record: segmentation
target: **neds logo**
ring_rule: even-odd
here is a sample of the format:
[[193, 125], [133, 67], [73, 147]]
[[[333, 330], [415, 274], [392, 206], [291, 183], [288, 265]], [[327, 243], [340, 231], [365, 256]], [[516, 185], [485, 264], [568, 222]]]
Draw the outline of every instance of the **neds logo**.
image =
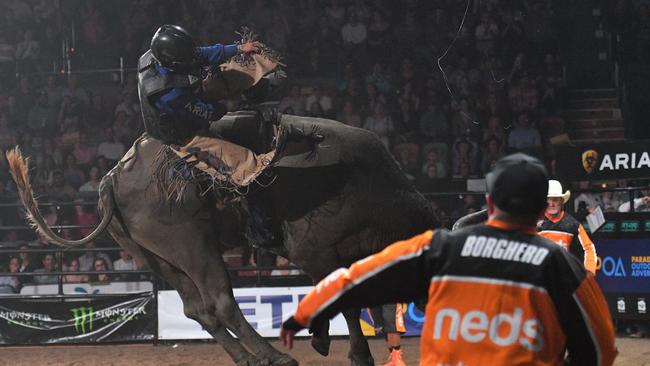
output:
[[486, 313], [479, 310], [473, 310], [461, 315], [455, 308], [444, 308], [436, 313], [433, 338], [437, 340], [443, 338], [443, 329], [445, 322], [449, 324], [448, 340], [456, 341], [459, 335], [464, 340], [470, 343], [482, 342], [487, 338], [496, 345], [504, 347], [512, 346], [517, 342], [530, 351], [537, 352], [543, 348], [542, 327], [540, 321], [535, 318], [523, 320], [523, 309], [517, 306], [512, 313], [499, 313], [491, 319]]

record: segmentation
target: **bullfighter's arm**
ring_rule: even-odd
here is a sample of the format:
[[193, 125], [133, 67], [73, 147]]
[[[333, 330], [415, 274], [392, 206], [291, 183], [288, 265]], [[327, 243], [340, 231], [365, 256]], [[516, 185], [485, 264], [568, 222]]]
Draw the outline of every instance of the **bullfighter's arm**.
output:
[[368, 307], [382, 304], [409, 301], [420, 298], [426, 294], [430, 279], [426, 255], [433, 237], [433, 231], [428, 231], [410, 239], [394, 243], [379, 253], [358, 261], [349, 268], [342, 268], [332, 273], [324, 279], [301, 301], [295, 314], [283, 324], [283, 331], [291, 331], [295, 332], [308, 327], [313, 330], [320, 329], [320, 325], [343, 310], [355, 307]]

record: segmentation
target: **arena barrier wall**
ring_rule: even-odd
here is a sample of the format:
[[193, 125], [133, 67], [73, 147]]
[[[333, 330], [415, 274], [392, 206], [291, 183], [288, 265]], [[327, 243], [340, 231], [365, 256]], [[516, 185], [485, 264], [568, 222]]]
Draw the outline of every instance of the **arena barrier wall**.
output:
[[151, 341], [155, 339], [156, 323], [156, 312], [154, 292], [118, 296], [114, 294], [107, 297], [61, 299], [30, 297], [0, 297], [0, 344], [36, 344], [69, 343], [125, 342], [136, 341]]
[[[294, 313], [300, 300], [313, 288], [305, 285], [305, 287], [276, 287], [234, 288], [234, 295], [245, 317], [256, 331], [264, 337], [278, 337], [282, 322]], [[181, 300], [177, 292], [172, 290], [158, 291], [158, 334], [160, 340], [210, 339], [213, 338], [195, 321], [185, 317]], [[413, 304], [404, 304], [405, 324], [408, 336], [419, 336], [424, 316]], [[348, 335], [348, 330], [343, 316], [339, 314], [330, 322], [330, 334], [335, 336]], [[375, 335], [371, 320], [365, 308], [360, 319], [365, 334], [369, 336]], [[309, 335], [307, 330], [303, 330], [296, 335], [305, 337]]]

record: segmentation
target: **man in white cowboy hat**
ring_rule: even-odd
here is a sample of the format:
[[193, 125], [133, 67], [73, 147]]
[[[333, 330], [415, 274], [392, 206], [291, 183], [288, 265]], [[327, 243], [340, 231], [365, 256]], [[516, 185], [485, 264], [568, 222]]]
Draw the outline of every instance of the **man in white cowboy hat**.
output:
[[543, 219], [538, 226], [539, 234], [561, 245], [567, 250], [578, 258], [582, 260], [586, 269], [593, 274], [595, 274], [596, 266], [596, 251], [594, 245], [583, 226], [573, 217], [566, 212], [563, 207], [570, 197], [570, 191], [563, 192], [562, 186], [560, 182], [556, 180], [549, 180], [549, 185], [547, 199], [547, 207]]

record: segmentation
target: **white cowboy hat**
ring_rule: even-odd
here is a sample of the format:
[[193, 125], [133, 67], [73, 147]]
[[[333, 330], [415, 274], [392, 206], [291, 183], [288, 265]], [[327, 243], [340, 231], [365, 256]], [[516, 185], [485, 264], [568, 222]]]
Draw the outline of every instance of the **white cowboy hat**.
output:
[[556, 180], [549, 180], [548, 185], [548, 192], [547, 197], [550, 198], [563, 198], [563, 203], [566, 203], [569, 199], [571, 194], [569, 190], [563, 193], [561, 192], [563, 191], [562, 186], [560, 182]]

